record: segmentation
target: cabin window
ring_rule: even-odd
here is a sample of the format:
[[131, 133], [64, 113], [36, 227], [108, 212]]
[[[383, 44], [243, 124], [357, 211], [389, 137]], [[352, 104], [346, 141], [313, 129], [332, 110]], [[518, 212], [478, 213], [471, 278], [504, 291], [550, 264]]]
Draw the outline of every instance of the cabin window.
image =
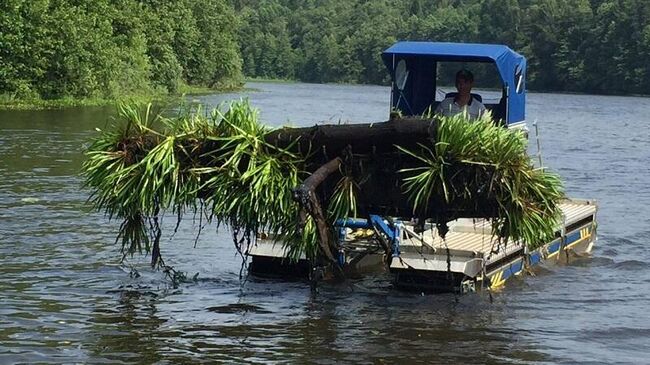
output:
[[515, 69], [515, 78], [514, 76], [516, 88], [516, 93], [521, 94], [524, 90], [524, 79], [523, 70], [520, 64]]
[[401, 91], [403, 91], [405, 87], [408, 78], [409, 72], [407, 69], [406, 65], [406, 61], [403, 59], [398, 62], [395, 72], [395, 80], [397, 88]]

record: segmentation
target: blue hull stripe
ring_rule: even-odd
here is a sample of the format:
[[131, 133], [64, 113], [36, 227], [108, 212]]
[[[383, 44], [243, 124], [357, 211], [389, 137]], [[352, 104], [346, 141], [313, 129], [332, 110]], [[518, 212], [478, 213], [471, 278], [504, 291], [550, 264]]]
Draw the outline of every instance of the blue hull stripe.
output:
[[[528, 254], [528, 266], [534, 266], [538, 264], [546, 258], [553, 256], [559, 252], [562, 248], [566, 249], [582, 240], [591, 238], [593, 231], [593, 226], [591, 225], [586, 227], [584, 226], [566, 235], [564, 247], [562, 247], [562, 240], [559, 238], [553, 241], [544, 247], [538, 249]], [[520, 259], [501, 268], [489, 276], [491, 281], [491, 288], [497, 288], [503, 285], [507, 279], [523, 270], [524, 266], [524, 260]]]
[[[565, 242], [565, 246], [568, 246], [572, 244], [585, 237], [590, 235], [593, 227], [585, 227], [576, 230], [566, 236]], [[560, 250], [562, 243], [560, 239], [556, 239], [550, 243], [547, 247], [547, 251], [550, 256], [556, 253]]]

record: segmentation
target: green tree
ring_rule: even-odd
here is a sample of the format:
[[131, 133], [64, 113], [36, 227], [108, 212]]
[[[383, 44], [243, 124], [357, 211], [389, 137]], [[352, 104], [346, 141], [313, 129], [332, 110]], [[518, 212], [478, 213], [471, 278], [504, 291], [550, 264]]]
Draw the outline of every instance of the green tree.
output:
[[648, 85], [648, 61], [641, 56], [648, 54], [646, 39], [646, 31], [650, 18], [650, 5], [647, 1], [639, 0], [610, 0], [601, 2], [595, 11], [595, 23], [592, 27], [593, 43], [585, 56], [585, 65], [592, 79], [588, 87], [598, 92], [613, 93], [635, 92], [640, 93], [646, 93], [650, 92]]
[[289, 18], [287, 14], [291, 11], [276, 0], [261, 1], [256, 7], [245, 8], [241, 10], [241, 26], [238, 38], [240, 45], [243, 62], [243, 67], [245, 75], [276, 78], [294, 78], [296, 69], [297, 55], [291, 44], [292, 40], [288, 28]]

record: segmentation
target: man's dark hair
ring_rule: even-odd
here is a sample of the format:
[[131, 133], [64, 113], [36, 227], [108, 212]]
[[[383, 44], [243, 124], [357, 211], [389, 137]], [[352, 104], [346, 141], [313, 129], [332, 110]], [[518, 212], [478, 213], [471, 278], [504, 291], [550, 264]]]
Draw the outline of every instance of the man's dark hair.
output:
[[474, 81], [474, 78], [473, 73], [466, 69], [460, 69], [456, 74], [456, 79], [463, 79], [472, 82]]

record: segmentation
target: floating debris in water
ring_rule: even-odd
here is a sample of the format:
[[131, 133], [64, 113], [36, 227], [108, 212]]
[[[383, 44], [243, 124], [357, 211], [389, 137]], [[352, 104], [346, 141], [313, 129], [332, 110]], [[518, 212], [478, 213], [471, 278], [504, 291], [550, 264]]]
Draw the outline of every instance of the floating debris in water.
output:
[[228, 314], [243, 313], [249, 313], [268, 314], [273, 312], [266, 310], [261, 307], [254, 305], [242, 303], [234, 303], [230, 304], [221, 306], [215, 306], [207, 308], [208, 311], [216, 313]]

